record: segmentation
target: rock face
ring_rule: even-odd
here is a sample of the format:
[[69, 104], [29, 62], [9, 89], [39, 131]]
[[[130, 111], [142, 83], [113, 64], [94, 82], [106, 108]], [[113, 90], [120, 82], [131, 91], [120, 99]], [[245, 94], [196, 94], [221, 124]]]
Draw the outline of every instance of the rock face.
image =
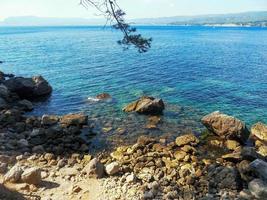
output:
[[188, 145], [186, 144], [194, 145], [198, 144], [199, 141], [194, 134], [188, 134], [184, 135], [177, 137], [175, 143], [176, 141], [176, 145], [180, 147], [181, 146]]
[[10, 182], [15, 183], [19, 181], [20, 181], [21, 177], [21, 176], [23, 172], [22, 168], [16, 165], [10, 169], [4, 177], [4, 182]]
[[97, 158], [95, 158], [92, 160], [84, 167], [83, 172], [83, 173], [88, 175], [91, 178], [102, 178], [104, 175], [104, 166], [103, 164], [99, 162]]
[[22, 173], [21, 178], [21, 180], [26, 183], [31, 184], [38, 185], [41, 181], [41, 170], [38, 168], [34, 167], [32, 168], [27, 169]]
[[164, 103], [162, 99], [157, 99], [153, 97], [149, 97], [143, 96], [145, 97], [142, 97], [138, 100], [132, 103], [131, 103], [124, 108], [123, 109], [124, 112], [136, 112], [142, 114], [162, 114], [163, 111], [165, 107]]
[[11, 92], [15, 92], [16, 93], [23, 99], [32, 99], [44, 96], [51, 94], [52, 90], [52, 88], [46, 80], [41, 76], [35, 76], [31, 78], [25, 78], [21, 77], [9, 78], [11, 79], [5, 81], [4, 83]]
[[252, 126], [251, 131], [251, 135], [252, 137], [256, 137], [256, 139], [258, 139], [262, 141], [267, 142], [267, 125], [264, 124], [259, 122]]
[[120, 166], [117, 162], [113, 162], [109, 164], [106, 166], [106, 173], [109, 175], [113, 175], [119, 172], [120, 168]]
[[201, 121], [206, 126], [208, 130], [223, 138], [230, 139], [237, 139], [243, 142], [244, 142], [248, 139], [249, 133], [244, 123], [238, 119], [219, 112], [220, 111], [217, 111], [203, 117]]
[[70, 126], [72, 125], [77, 126], [86, 125], [88, 122], [88, 116], [85, 115], [81, 113], [77, 113], [79, 114], [70, 114], [66, 115], [61, 118], [60, 123], [65, 126]]

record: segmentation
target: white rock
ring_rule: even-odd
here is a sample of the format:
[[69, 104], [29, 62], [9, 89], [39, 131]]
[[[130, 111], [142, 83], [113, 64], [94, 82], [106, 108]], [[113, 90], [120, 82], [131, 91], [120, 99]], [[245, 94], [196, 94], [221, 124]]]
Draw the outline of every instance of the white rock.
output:
[[109, 175], [113, 175], [119, 172], [120, 171], [120, 167], [119, 163], [115, 162], [113, 162], [109, 164], [106, 166], [106, 173]]

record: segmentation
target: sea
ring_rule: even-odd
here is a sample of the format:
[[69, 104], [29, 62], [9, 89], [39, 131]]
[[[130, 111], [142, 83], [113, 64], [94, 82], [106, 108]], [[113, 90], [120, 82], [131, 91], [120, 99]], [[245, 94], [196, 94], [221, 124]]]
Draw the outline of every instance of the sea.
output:
[[[0, 27], [0, 60], [5, 62], [0, 65], [0, 70], [20, 76], [29, 77], [35, 75], [42, 75], [53, 86], [53, 92], [50, 97], [40, 102], [34, 102], [34, 111], [28, 114], [40, 116], [44, 114], [52, 114], [61, 115], [69, 113], [83, 112], [89, 115], [89, 132], [99, 136], [93, 144], [104, 143], [126, 143], [144, 134], [166, 138], [173, 138], [182, 133], [191, 132], [198, 134], [205, 130], [200, 121], [203, 116], [214, 111], [219, 111], [236, 117], [245, 122], [248, 127], [259, 121], [267, 123], [267, 28], [255, 27], [211, 27], [189, 26], [141, 26], [136, 29], [145, 37], [153, 37], [152, 48], [146, 53], [140, 53], [134, 48], [124, 50], [117, 42], [123, 35], [118, 31], [100, 26], [76, 27]], [[147, 129], [150, 117], [131, 113], [123, 113], [122, 107], [144, 95], [151, 96], [164, 99], [166, 107], [158, 127], [153, 129]], [[106, 101], [96, 101], [95, 96], [104, 92], [110, 94], [113, 98]]]

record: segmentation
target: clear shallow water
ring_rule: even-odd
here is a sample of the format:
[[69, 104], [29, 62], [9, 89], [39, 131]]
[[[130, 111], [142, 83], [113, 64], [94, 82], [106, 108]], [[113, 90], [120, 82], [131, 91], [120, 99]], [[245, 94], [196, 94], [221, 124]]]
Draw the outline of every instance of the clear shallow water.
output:
[[[168, 105], [163, 120], [161, 132], [157, 130], [150, 134], [177, 133], [190, 127], [195, 131], [202, 130], [199, 120], [203, 115], [216, 110], [238, 117], [250, 125], [258, 121], [267, 122], [267, 28], [223, 28], [201, 27], [142, 27], [138, 29], [145, 35], [154, 37], [153, 46], [149, 53], [139, 54], [134, 50], [124, 51], [114, 42], [120, 38], [120, 33], [98, 27], [36, 27], [10, 28], [0, 27], [0, 60], [5, 60], [4, 64], [0, 65], [0, 70], [22, 76], [41, 74], [50, 82], [54, 89], [51, 98], [45, 102], [37, 104], [33, 114], [39, 115], [45, 113], [61, 114], [80, 111], [88, 112], [95, 119], [94, 123], [106, 126], [112, 126], [114, 130], [122, 125], [137, 134], [147, 121], [146, 117], [121, 113], [121, 108], [128, 103], [145, 94], [163, 98]], [[105, 103], [98, 103], [88, 102], [86, 98], [91, 97], [103, 92], [109, 92], [115, 100]]]

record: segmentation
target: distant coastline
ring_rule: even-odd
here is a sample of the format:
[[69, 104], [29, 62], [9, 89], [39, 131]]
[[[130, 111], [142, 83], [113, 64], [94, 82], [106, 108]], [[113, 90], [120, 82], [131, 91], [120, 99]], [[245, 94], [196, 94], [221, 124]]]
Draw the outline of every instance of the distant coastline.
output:
[[[151, 26], [164, 26], [168, 25], [187, 26], [203, 26], [226, 27], [267, 27], [267, 11], [258, 11], [256, 12], [250, 12], [227, 14], [198, 15], [196, 16], [181, 16], [167, 17], [155, 18], [133, 19], [129, 19], [128, 21], [138, 26], [142, 25]], [[0, 23], [0, 27], [7, 26], [100, 26], [105, 24], [105, 19], [99, 18], [94, 19], [74, 18], [50, 18], [46, 17], [26, 16], [22, 16], [20, 17], [10, 17], [1, 22]]]

